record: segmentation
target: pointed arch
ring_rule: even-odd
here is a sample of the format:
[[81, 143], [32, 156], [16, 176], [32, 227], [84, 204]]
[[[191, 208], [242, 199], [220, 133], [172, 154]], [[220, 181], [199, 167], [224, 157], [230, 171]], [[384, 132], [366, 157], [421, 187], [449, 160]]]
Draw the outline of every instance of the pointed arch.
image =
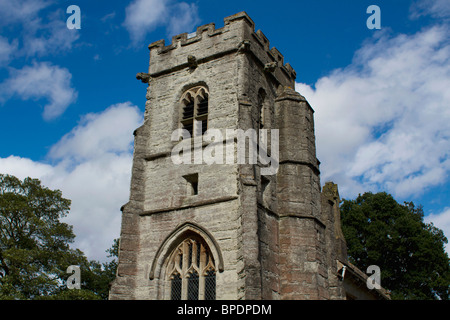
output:
[[266, 124], [266, 105], [265, 107], [266, 101], [266, 95], [267, 95], [264, 89], [260, 88], [258, 92], [257, 102], [258, 114], [257, 120], [258, 124], [258, 128], [256, 129], [261, 129], [265, 128]]
[[214, 260], [216, 263], [216, 267], [219, 272], [223, 272], [224, 266], [223, 257], [219, 246], [217, 242], [211, 234], [207, 230], [200, 226], [191, 222], [186, 222], [179, 226], [166, 237], [160, 246], [152, 262], [149, 274], [149, 279], [152, 280], [156, 277], [161, 279], [160, 275], [164, 264], [172, 253], [184, 240], [190, 236], [199, 237], [203, 240], [210, 250]]
[[199, 85], [199, 86], [192, 87], [183, 93], [180, 99], [180, 123], [179, 127], [186, 130], [190, 133], [191, 137], [203, 135], [206, 131], [208, 127], [209, 99], [209, 92], [207, 87]]

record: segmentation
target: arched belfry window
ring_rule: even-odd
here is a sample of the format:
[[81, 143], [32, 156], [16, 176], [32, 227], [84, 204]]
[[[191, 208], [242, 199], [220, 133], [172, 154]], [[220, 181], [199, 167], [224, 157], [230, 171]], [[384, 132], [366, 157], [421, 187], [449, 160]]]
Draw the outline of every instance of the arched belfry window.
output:
[[187, 130], [190, 133], [191, 137], [203, 135], [206, 131], [208, 127], [208, 102], [209, 94], [208, 89], [202, 86], [198, 86], [188, 90], [184, 92], [181, 98], [181, 112], [180, 123], [182, 128]]
[[265, 107], [265, 103], [266, 95], [265, 91], [261, 88], [258, 93], [257, 103], [258, 111], [258, 116], [257, 120], [258, 124], [258, 128], [256, 129], [263, 129], [265, 125], [265, 116], [266, 118], [265, 111], [266, 113]]
[[175, 300], [216, 300], [216, 268], [214, 259], [207, 245], [202, 239], [195, 237], [190, 237], [181, 242], [173, 251], [170, 256], [166, 271], [166, 281], [170, 294], [170, 299]]

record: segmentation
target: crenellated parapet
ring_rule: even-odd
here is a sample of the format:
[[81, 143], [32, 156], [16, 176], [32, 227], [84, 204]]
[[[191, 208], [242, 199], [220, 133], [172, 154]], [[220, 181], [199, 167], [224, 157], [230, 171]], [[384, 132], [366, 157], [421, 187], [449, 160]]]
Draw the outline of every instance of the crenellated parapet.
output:
[[295, 87], [296, 72], [289, 63], [285, 63], [283, 55], [274, 47], [270, 48], [270, 42], [261, 30], [255, 31], [255, 25], [251, 18], [244, 11], [234, 15], [224, 18], [224, 26], [216, 29], [215, 24], [211, 23], [200, 26], [192, 33], [183, 33], [172, 37], [172, 44], [166, 45], [164, 40], [155, 41], [149, 45], [150, 53], [150, 62], [149, 73], [151, 77], [155, 77], [166, 74], [185, 68], [190, 68], [192, 71], [193, 61], [195, 61], [195, 66], [230, 54], [247, 54], [251, 55], [260, 67], [266, 72], [270, 74], [282, 85]]

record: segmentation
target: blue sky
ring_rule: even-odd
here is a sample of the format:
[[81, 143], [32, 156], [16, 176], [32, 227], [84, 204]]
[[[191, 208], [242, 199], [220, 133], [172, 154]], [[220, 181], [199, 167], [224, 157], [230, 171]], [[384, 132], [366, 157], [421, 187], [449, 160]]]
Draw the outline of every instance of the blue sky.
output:
[[[200, 25], [214, 22], [217, 28], [223, 26], [223, 18], [244, 10], [297, 72], [296, 89], [307, 98], [315, 111], [317, 153], [321, 164], [321, 183], [331, 180], [339, 184], [341, 197], [350, 199], [366, 191], [388, 191], [400, 202], [411, 201], [424, 206], [427, 221], [432, 221], [450, 237], [450, 47], [449, 42], [450, 2], [445, 0], [370, 0], [262, 1], [164, 0], [102, 1], [0, 0], [0, 172], [13, 174], [21, 178], [29, 176], [41, 179], [44, 185], [62, 190], [65, 197], [72, 199], [72, 209], [67, 221], [73, 225], [77, 239], [75, 244], [92, 259], [104, 260], [106, 251], [120, 232], [120, 206], [127, 202], [133, 147], [133, 132], [143, 121], [146, 86], [135, 79], [136, 72], [147, 72], [149, 59], [148, 44], [163, 38], [169, 44], [171, 36], [184, 32], [192, 32]], [[373, 3], [381, 8], [381, 30], [368, 30], [366, 8]], [[66, 28], [67, 7], [74, 4], [81, 8], [81, 30]]]

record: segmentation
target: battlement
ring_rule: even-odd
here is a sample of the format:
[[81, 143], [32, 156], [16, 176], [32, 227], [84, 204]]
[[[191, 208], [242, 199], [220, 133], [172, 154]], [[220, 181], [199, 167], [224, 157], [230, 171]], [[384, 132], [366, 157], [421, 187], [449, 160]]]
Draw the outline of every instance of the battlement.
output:
[[[245, 12], [241, 12], [234, 15], [224, 18], [224, 27], [217, 29], [215, 27], [215, 23], [211, 23], [207, 24], [197, 27], [196, 32], [190, 33], [183, 33], [172, 37], [172, 44], [165, 46], [165, 40], [163, 39], [152, 43], [148, 46], [150, 50], [157, 49], [158, 54], [163, 54], [180, 46], [185, 46], [201, 41], [203, 37], [203, 33], [206, 33], [207, 36], [212, 37], [220, 35], [228, 31], [230, 25], [237, 21], [244, 20], [250, 27], [254, 32], [255, 24]], [[264, 37], [267, 42], [268, 44], [268, 39]]]
[[183, 68], [188, 64], [187, 57], [190, 56], [200, 63], [206, 61], [225, 55], [238, 52], [253, 54], [256, 59], [271, 72], [275, 74], [275, 69], [279, 69], [278, 73], [281, 72], [288, 82], [294, 81], [296, 77], [295, 71], [289, 63], [284, 64], [284, 56], [274, 47], [270, 49], [270, 42], [261, 30], [255, 31], [255, 25], [252, 19], [244, 11], [225, 18], [224, 19], [224, 26], [220, 28], [216, 29], [215, 24], [211, 23], [197, 27], [196, 31], [190, 34], [184, 33], [172, 37], [172, 44], [166, 45], [164, 39], [151, 43], [148, 47], [150, 51], [150, 61], [149, 74], [153, 77], [177, 68]]

